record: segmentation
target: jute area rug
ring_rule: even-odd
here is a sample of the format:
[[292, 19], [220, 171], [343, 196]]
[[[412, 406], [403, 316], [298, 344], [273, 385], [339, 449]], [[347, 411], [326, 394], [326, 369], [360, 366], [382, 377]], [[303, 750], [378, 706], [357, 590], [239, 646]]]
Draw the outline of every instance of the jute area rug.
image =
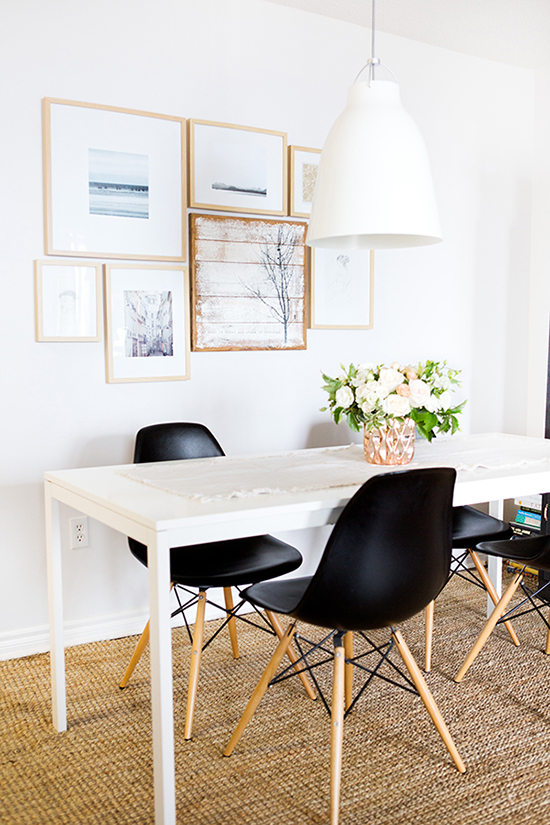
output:
[[[460, 686], [451, 681], [482, 626], [486, 598], [481, 591], [455, 579], [442, 594], [436, 605], [433, 669], [427, 680], [468, 769], [465, 775], [458, 774], [419, 698], [377, 680], [370, 686], [345, 724], [341, 825], [495, 825], [546, 824], [550, 822], [550, 659], [544, 655], [545, 630], [538, 617], [521, 617], [514, 624], [523, 645], [514, 649], [505, 628], [498, 628]], [[69, 731], [61, 735], [53, 731], [50, 714], [48, 654], [0, 663], [0, 822], [12, 825], [144, 824], [153, 822], [151, 731], [148, 659], [145, 655], [126, 691], [116, 687], [136, 641], [134, 637], [69, 648], [67, 654]], [[182, 736], [190, 646], [182, 629], [173, 634], [176, 763], [178, 823], [197, 825], [314, 825], [328, 822], [330, 720], [320, 701], [311, 702], [296, 678], [269, 690], [231, 759], [221, 757], [224, 748], [273, 649], [273, 638], [240, 624], [241, 660], [233, 661], [226, 631], [205, 651], [192, 742], [184, 742]], [[423, 661], [423, 616], [418, 616], [401, 627], [403, 633], [419, 663]], [[329, 686], [330, 673], [319, 676]]]

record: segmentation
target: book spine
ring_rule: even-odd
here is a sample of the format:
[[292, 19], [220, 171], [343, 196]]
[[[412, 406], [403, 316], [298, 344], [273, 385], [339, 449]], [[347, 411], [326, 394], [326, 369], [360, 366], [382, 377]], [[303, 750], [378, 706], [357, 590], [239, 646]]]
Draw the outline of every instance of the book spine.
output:
[[523, 536], [531, 536], [539, 534], [539, 529], [525, 524], [515, 522], [511, 522], [510, 527], [514, 535]]
[[524, 509], [533, 510], [537, 512], [541, 512], [542, 508], [542, 494], [535, 494], [514, 499], [514, 503], [518, 506]]
[[517, 512], [515, 521], [521, 524], [525, 524], [534, 527], [540, 528], [541, 524], [541, 515], [533, 513], [528, 511], [522, 510], [518, 510]]

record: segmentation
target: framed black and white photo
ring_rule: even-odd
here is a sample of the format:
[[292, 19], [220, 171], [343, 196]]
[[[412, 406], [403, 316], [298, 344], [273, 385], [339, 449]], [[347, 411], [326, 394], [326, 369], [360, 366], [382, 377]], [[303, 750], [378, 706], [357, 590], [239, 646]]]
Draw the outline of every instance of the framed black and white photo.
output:
[[306, 349], [306, 310], [307, 282], [305, 260], [305, 237], [307, 225], [302, 222], [226, 216], [191, 215], [193, 349], [197, 351]]
[[186, 259], [184, 222], [186, 206], [185, 195], [186, 120], [182, 118], [80, 102], [43, 98], [45, 224], [45, 254], [84, 257], [125, 258], [165, 261], [182, 261]]
[[46, 260], [35, 260], [34, 265], [35, 287], [35, 320], [36, 340], [40, 342], [93, 342], [101, 340], [100, 329], [101, 306], [100, 263]]
[[320, 150], [297, 146], [289, 146], [289, 216], [306, 217], [311, 216], [311, 210], [321, 152]]
[[243, 212], [255, 214], [286, 215], [287, 193], [287, 133], [268, 131], [256, 128], [199, 120], [189, 120], [190, 184], [190, 206], [196, 208]]
[[116, 264], [106, 264], [105, 269], [106, 340], [106, 374], [108, 383], [154, 381], [184, 380], [190, 378], [189, 365], [189, 292], [187, 268], [179, 266]]
[[337, 250], [316, 248], [311, 250], [311, 297], [310, 328], [315, 329], [371, 329], [373, 325], [373, 298], [374, 252], [369, 250]]

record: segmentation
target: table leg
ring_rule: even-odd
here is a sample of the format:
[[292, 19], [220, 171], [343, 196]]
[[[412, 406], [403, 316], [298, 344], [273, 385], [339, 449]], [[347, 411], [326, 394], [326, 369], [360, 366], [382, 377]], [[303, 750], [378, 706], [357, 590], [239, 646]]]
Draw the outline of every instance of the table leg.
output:
[[170, 607], [170, 547], [165, 533], [158, 533], [148, 545], [149, 594], [150, 606], [150, 644], [151, 666], [154, 789], [155, 807], [155, 825], [176, 825], [173, 708], [171, 632]]
[[47, 566], [49, 617], [51, 681], [52, 699], [52, 716], [54, 728], [59, 732], [67, 730], [66, 693], [63, 621], [63, 604], [61, 550], [59, 512], [59, 502], [51, 496], [51, 482], [46, 482], [45, 487], [46, 546], [47, 554]]
[[[499, 599], [502, 594], [502, 559], [498, 557], [488, 556], [488, 575], [492, 581]], [[503, 518], [503, 500], [489, 502], [489, 514], [492, 516], [502, 520]], [[494, 610], [494, 603], [488, 594], [487, 596], [487, 619]]]

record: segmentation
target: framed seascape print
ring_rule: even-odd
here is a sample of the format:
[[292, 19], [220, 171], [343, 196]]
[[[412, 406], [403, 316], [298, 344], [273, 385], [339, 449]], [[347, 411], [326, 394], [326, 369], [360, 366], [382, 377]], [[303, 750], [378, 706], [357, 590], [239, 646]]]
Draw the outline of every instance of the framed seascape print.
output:
[[317, 248], [311, 250], [311, 295], [310, 326], [314, 329], [371, 329], [373, 325], [373, 294], [374, 252], [367, 250], [349, 250], [343, 251]]
[[305, 260], [305, 245], [306, 223], [226, 216], [191, 215], [192, 297], [193, 349], [197, 351], [230, 350], [277, 350], [306, 348], [306, 300], [307, 284]]
[[289, 215], [299, 217], [310, 217], [311, 210], [321, 152], [320, 150], [297, 146], [289, 146]]
[[187, 267], [176, 266], [118, 264], [106, 264], [105, 269], [106, 363], [107, 383], [184, 380], [189, 378], [189, 296]]
[[184, 222], [186, 209], [185, 192], [185, 172], [186, 140], [185, 119], [107, 106], [44, 98], [43, 109], [45, 226], [45, 254], [90, 257], [145, 259], [161, 261], [182, 261], [186, 259]]
[[92, 342], [101, 340], [100, 329], [101, 306], [100, 263], [46, 260], [35, 260], [34, 265], [35, 289], [35, 324], [37, 341], [62, 342]]
[[268, 131], [256, 128], [191, 119], [189, 123], [189, 165], [190, 207], [196, 208], [243, 212], [255, 214], [286, 215], [287, 195], [287, 133]]

